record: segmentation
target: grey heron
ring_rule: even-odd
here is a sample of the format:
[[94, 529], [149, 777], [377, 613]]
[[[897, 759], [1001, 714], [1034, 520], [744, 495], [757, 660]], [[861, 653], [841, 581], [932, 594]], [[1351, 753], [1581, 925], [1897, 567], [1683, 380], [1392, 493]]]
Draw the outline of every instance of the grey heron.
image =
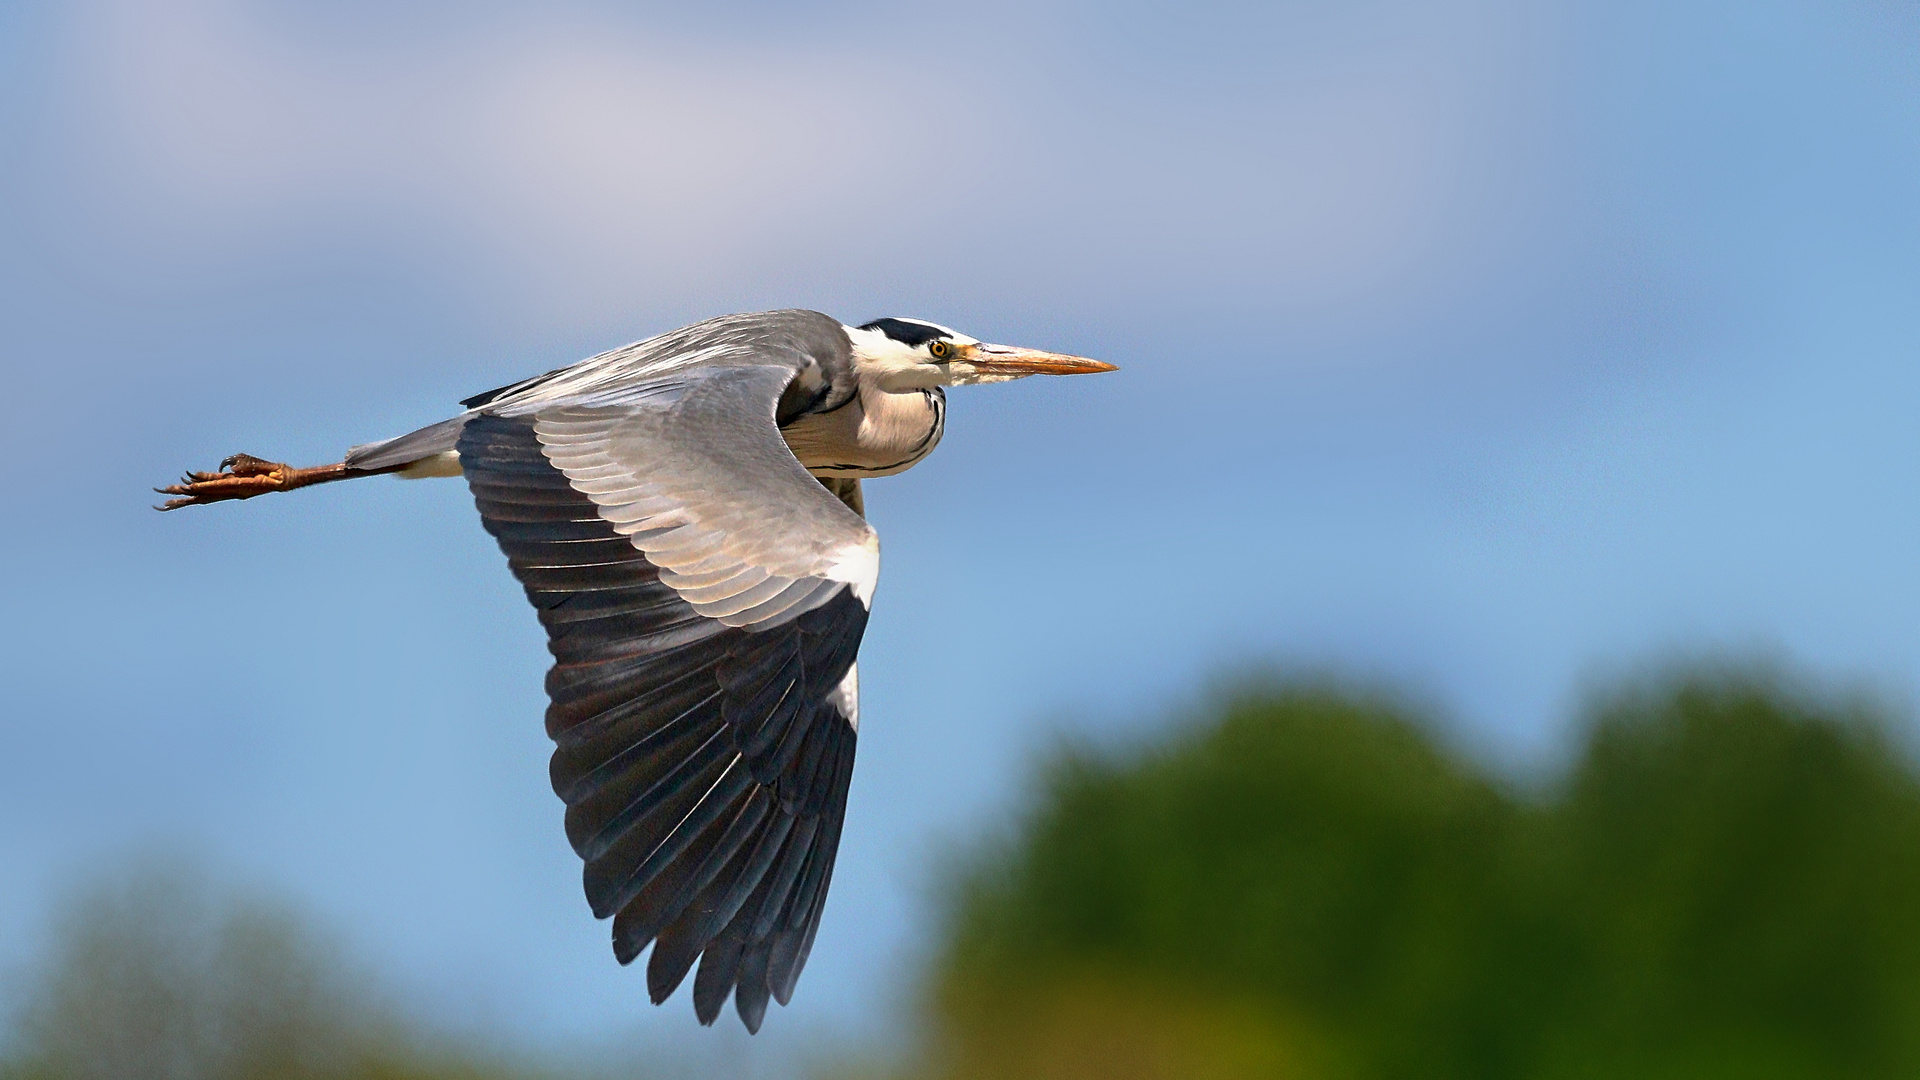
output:
[[486, 529], [496, 538], [549, 636], [547, 731], [557, 745], [549, 767], [594, 916], [612, 919], [613, 952], [626, 965], [652, 945], [646, 977], [652, 1002], [664, 1002], [699, 962], [692, 995], [698, 1020], [710, 1025], [730, 995], [748, 1031], [758, 1031], [770, 998], [788, 1003], [817, 931], [840, 837], [859, 721], [857, 659], [879, 569], [877, 536], [865, 519], [860, 479], [901, 473], [928, 455], [944, 434], [946, 386], [1115, 369], [1082, 357], [990, 344], [927, 321], [891, 317], [852, 327], [814, 311], [786, 310], [717, 317], [466, 399], [460, 415], [399, 437], [351, 448], [340, 463], [304, 469], [241, 454], [162, 489], [168, 510], [386, 473], [409, 477], [465, 475]]

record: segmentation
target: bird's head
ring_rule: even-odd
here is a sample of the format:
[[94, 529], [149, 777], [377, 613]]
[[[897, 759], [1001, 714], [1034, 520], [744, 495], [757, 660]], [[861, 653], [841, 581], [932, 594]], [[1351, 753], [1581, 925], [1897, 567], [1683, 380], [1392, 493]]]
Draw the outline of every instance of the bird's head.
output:
[[884, 318], [846, 329], [853, 345], [855, 370], [875, 375], [883, 389], [895, 391], [1007, 381], [1035, 374], [1069, 375], [1117, 370], [1115, 366], [1082, 357], [983, 342], [940, 325], [916, 319]]

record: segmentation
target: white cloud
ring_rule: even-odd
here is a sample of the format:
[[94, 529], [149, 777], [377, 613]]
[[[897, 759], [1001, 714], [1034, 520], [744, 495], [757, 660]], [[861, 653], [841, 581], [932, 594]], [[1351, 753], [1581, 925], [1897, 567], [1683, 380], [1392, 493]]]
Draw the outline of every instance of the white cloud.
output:
[[[173, 235], [242, 246], [272, 243], [353, 213], [427, 224], [458, 240], [550, 316], [571, 317], [641, 296], [735, 293], [750, 281], [835, 280], [854, 290], [906, 274], [989, 295], [1099, 291], [1181, 300], [1229, 284], [1283, 311], [1349, 303], [1427, 276], [1455, 285], [1470, 257], [1446, 248], [1486, 240], [1477, 218], [1500, 212], [1474, 170], [1501, 166], [1473, 89], [1498, 41], [1330, 37], [1344, 53], [1316, 63], [1312, 78], [1182, 86], [1149, 40], [1115, 43], [1062, 23], [989, 14], [951, 25], [848, 27], [787, 41], [737, 40], [584, 15], [531, 12], [396, 48], [315, 44], [233, 0], [188, 0], [166, 5], [107, 0], [83, 22], [79, 47], [100, 120], [101, 158], [120, 163], [134, 215], [170, 222]], [[982, 262], [988, 249], [1029, 251], [1031, 263]]]

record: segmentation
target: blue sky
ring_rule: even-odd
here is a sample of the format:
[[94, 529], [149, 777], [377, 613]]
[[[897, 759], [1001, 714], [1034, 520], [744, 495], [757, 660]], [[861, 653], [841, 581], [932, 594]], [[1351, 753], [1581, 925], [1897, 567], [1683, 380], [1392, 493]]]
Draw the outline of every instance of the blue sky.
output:
[[[1905, 703], [1920, 676], [1920, 300], [1920, 17], [1893, 2], [1621, 3], [1454, 0], [1318, 5], [715, 5], [291, 5], [99, 2], [0, 5], [0, 362], [14, 406], [0, 436], [14, 479], [0, 549], [10, 613], [0, 642], [0, 966], [30, 965], [60, 888], [155, 844], [176, 845], [301, 899], [431, 1011], [545, 1046], [637, 1036], [761, 1060], [805, 1037], [874, 1035], [897, 1018], [941, 865], [1013, 803], [1032, 753], [1061, 731], [1132, 732], [1228, 665], [1261, 661], [1383, 679], [1434, 705], [1465, 747], [1518, 770], [1552, 763], [1593, 680], [1678, 652], [1764, 654]], [[541, 634], [457, 483], [370, 482], [191, 514], [153, 515], [145, 488], [239, 449], [306, 463], [446, 415], [458, 397], [710, 314], [775, 306], [935, 318], [984, 338], [1083, 353], [1122, 364], [1121, 374], [956, 391], [946, 444], [913, 473], [868, 488], [886, 563], [862, 664], [863, 744], [831, 906], [800, 994], [751, 1048], [735, 1033], [697, 1034], [684, 1000], [655, 1012], [587, 913], [545, 776]]]

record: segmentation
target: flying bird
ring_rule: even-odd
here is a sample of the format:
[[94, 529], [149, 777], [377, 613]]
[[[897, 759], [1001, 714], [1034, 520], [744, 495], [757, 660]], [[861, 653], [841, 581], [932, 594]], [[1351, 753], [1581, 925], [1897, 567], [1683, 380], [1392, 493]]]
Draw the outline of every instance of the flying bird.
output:
[[557, 745], [549, 767], [594, 916], [612, 919], [613, 953], [626, 965], [652, 945], [646, 973], [651, 1001], [662, 1004], [698, 963], [692, 996], [698, 1020], [711, 1025], [730, 995], [748, 1031], [758, 1031], [770, 999], [788, 1003], [818, 929], [840, 837], [859, 724], [857, 655], [879, 570], [878, 536], [865, 519], [860, 480], [900, 473], [926, 457], [943, 437], [947, 386], [1115, 370], [1083, 357], [990, 344], [927, 321], [890, 317], [851, 327], [816, 311], [786, 310], [712, 318], [463, 400], [460, 415], [396, 438], [351, 448], [340, 463], [301, 469], [239, 453], [164, 489], [164, 511], [373, 475], [462, 476], [549, 636], [547, 731]]

